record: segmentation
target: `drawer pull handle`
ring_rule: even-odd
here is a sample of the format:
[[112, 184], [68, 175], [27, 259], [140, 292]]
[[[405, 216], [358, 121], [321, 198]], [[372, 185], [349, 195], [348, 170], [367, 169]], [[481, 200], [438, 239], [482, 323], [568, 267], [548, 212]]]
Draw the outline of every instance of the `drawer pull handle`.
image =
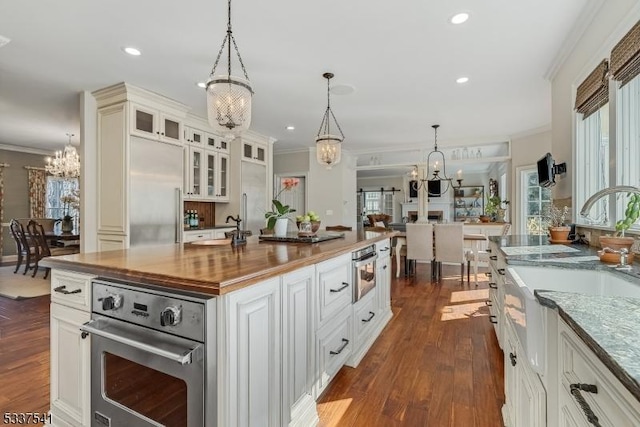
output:
[[60, 293], [64, 294], [64, 295], [81, 293], [83, 291], [79, 288], [72, 291], [65, 290], [66, 286], [66, 285], [64, 285], [54, 288], [54, 291]]
[[367, 323], [371, 321], [375, 316], [375, 313], [370, 311], [369, 313], [370, 315], [368, 319], [361, 319], [363, 323], [364, 322]]
[[498, 288], [496, 283], [494, 282], [490, 282], [489, 284], [489, 288], [493, 289], [497, 289]]
[[505, 275], [506, 273], [504, 268], [499, 269], [497, 270], [500, 275]]
[[349, 340], [344, 338], [343, 337], [341, 347], [336, 351], [330, 351], [330, 354], [333, 355], [337, 355], [341, 353], [346, 347], [349, 343]]
[[340, 288], [336, 289], [330, 289], [331, 294], [332, 293], [335, 293], [340, 292], [347, 288], [349, 285], [348, 283], [344, 282], [342, 282], [342, 286]]
[[385, 265], [384, 264], [383, 269], [387, 269], [387, 265]]
[[489, 317], [489, 321], [494, 324], [497, 324], [498, 323], [497, 318], [495, 315], [490, 315]]
[[588, 421], [593, 425], [597, 427], [601, 427], [598, 418], [594, 413], [582, 395], [581, 391], [597, 394], [597, 386], [589, 384], [582, 384], [579, 383], [575, 384], [570, 384], [570, 391], [572, 395], [575, 399], [583, 411]]
[[509, 356], [511, 363], [511, 365], [515, 367], [517, 363], [517, 357], [513, 352], [512, 354], [510, 351]]
[[387, 247], [386, 247], [379, 250], [382, 251], [380, 252], [387, 251], [391, 248]]
[[489, 247], [488, 249], [487, 247], [486, 252], [491, 253], [492, 251]]
[[489, 257], [490, 259], [491, 260], [497, 261], [495, 260], [497, 260], [497, 256], [495, 255], [493, 255]]
[[491, 278], [492, 277], [492, 273], [490, 272], [486, 272], [488, 273], [485, 273], [487, 277]]
[[492, 301], [490, 300], [486, 300], [485, 302], [486, 306], [492, 306]]

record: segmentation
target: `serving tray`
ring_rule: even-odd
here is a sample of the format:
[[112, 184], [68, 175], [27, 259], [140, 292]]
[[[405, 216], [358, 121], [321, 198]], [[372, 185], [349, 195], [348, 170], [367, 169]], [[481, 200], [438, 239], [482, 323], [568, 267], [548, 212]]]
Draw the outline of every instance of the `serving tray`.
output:
[[318, 233], [314, 236], [299, 236], [295, 233], [291, 233], [284, 237], [277, 237], [273, 235], [262, 235], [258, 237], [260, 241], [278, 242], [299, 243], [316, 243], [345, 237], [344, 233]]

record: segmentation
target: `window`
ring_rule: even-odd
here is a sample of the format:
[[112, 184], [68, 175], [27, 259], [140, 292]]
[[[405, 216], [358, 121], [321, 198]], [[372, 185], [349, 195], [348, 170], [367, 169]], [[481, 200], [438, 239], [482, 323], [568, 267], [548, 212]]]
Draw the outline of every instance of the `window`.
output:
[[[575, 184], [576, 192], [576, 207], [580, 208], [591, 195], [609, 186], [609, 103], [605, 105], [582, 121], [582, 116], [578, 114], [576, 146], [576, 180]], [[597, 202], [590, 212], [588, 220], [578, 219], [584, 222], [602, 225], [609, 225], [608, 198], [604, 197]]]
[[387, 214], [393, 217], [394, 192], [379, 191], [365, 191], [362, 193], [364, 209], [363, 216], [368, 214], [379, 213]]
[[[617, 91], [616, 98], [616, 136], [617, 140], [616, 149], [616, 181], [618, 185], [625, 185], [640, 186], [640, 76], [637, 76]], [[616, 209], [616, 219], [624, 218], [628, 199], [622, 194], [617, 198]], [[632, 229], [640, 228], [637, 223]]]
[[522, 214], [520, 221], [524, 234], [533, 235], [547, 235], [548, 222], [543, 220], [541, 215], [548, 209], [552, 201], [550, 189], [538, 186], [538, 175], [536, 167], [526, 169], [522, 170], [520, 178], [522, 187], [521, 195], [524, 200], [521, 200]]
[[[60, 219], [66, 214], [64, 205], [61, 199], [62, 196], [71, 195], [79, 191], [79, 186], [78, 179], [66, 179], [59, 177], [48, 176], [47, 179], [46, 194], [45, 217], [48, 218]], [[73, 204], [69, 206], [69, 215], [77, 219], [79, 214], [77, 207]]]

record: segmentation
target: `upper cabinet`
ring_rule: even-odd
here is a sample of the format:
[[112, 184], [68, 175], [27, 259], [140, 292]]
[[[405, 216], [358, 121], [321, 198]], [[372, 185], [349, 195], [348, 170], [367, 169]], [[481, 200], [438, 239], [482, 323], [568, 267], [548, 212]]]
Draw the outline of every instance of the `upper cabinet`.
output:
[[267, 162], [267, 146], [256, 142], [244, 141], [242, 143], [242, 159], [245, 160], [263, 164]]
[[131, 117], [131, 128], [130, 130], [131, 134], [152, 139], [157, 139], [164, 142], [181, 145], [182, 144], [183, 124], [183, 120], [170, 113], [144, 105], [132, 102], [130, 105]]

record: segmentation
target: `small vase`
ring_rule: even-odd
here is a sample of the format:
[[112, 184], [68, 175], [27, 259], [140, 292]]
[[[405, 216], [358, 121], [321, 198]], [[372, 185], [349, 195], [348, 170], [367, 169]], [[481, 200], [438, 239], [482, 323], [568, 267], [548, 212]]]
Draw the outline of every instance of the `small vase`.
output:
[[67, 219], [69, 220], [63, 219], [61, 223], [61, 231], [64, 233], [71, 233], [73, 230], [73, 219]]
[[496, 222], [501, 223], [505, 222], [506, 209], [498, 208], [496, 214]]
[[277, 237], [287, 237], [288, 219], [286, 218], [278, 218], [276, 221], [274, 228], [274, 235]]

